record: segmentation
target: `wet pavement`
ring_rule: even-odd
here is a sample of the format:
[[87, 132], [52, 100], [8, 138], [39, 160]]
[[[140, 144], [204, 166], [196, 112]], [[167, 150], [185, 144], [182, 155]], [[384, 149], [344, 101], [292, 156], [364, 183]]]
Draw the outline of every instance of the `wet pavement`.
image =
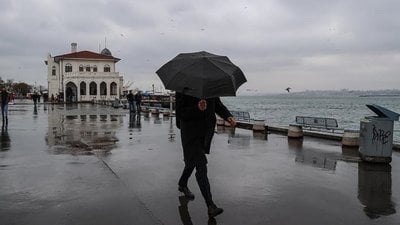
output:
[[91, 104], [75, 105], [40, 105], [35, 109], [33, 105], [11, 105], [8, 128], [1, 131], [0, 142], [0, 224], [185, 224], [399, 224], [400, 180], [400, 156], [398, 152], [393, 152], [393, 162], [389, 165], [372, 165], [357, 161], [357, 149], [342, 148], [339, 142], [306, 137], [302, 140], [290, 140], [285, 136], [270, 133], [267, 137], [243, 129], [217, 128], [209, 158], [209, 175], [214, 201], [226, 211], [214, 220], [208, 220], [205, 204], [195, 180], [194, 173], [188, 185], [196, 196], [195, 201], [187, 201], [177, 190], [177, 182], [183, 166], [179, 129], [175, 128], [174, 118], [165, 118], [152, 115], [129, 115], [126, 110]]

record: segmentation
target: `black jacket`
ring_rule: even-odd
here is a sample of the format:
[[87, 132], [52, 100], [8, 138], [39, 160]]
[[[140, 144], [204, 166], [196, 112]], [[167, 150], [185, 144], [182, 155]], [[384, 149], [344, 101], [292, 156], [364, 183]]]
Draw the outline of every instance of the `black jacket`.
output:
[[216, 118], [215, 114], [217, 114], [223, 119], [227, 120], [227, 118], [233, 116], [223, 104], [219, 98], [214, 98], [206, 99], [207, 103], [207, 109], [201, 112], [198, 108], [198, 103], [200, 99], [178, 93], [176, 93], [176, 125], [181, 131], [181, 136], [185, 162], [192, 164], [202, 164], [207, 162], [204, 154], [209, 154], [211, 142], [213, 136], [216, 123]]

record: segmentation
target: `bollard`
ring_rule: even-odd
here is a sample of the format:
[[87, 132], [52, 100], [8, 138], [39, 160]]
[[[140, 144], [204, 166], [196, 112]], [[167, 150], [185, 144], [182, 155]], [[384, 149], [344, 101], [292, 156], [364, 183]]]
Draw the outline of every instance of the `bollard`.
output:
[[225, 127], [223, 126], [218, 125], [216, 126], [217, 130], [217, 133], [223, 133], [225, 129]]
[[151, 110], [151, 115], [154, 116], [158, 117], [160, 112], [159, 111], [158, 109], [153, 109], [155, 110]]
[[255, 132], [265, 132], [265, 120], [254, 120], [254, 122], [252, 130]]
[[303, 132], [302, 127], [301, 125], [291, 124], [290, 123], [288, 130], [288, 138], [302, 138], [303, 136]]
[[169, 117], [170, 116], [170, 112], [168, 111], [164, 111], [163, 113], [163, 117]]
[[222, 118], [217, 118], [217, 126], [224, 126], [225, 122]]
[[359, 135], [360, 137], [359, 131], [355, 130], [344, 130], [344, 131], [341, 143], [342, 143], [343, 146], [355, 147], [359, 146]]

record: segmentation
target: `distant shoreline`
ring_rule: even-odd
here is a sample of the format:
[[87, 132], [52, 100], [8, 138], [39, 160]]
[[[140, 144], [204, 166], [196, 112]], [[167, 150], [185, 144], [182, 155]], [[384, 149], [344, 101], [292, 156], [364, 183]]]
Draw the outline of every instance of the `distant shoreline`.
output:
[[400, 94], [371, 94], [369, 95], [359, 95], [359, 97], [400, 97]]

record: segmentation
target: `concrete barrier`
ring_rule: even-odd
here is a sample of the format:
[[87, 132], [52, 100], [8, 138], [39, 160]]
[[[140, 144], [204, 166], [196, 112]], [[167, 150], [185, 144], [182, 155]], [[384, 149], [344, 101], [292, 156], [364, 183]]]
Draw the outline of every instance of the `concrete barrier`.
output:
[[169, 117], [170, 116], [170, 112], [168, 111], [164, 111], [162, 113], [164, 118], [165, 117]]
[[252, 129], [254, 132], [265, 132], [265, 120], [254, 120], [253, 126]]
[[152, 115], [154, 116], [158, 116], [160, 113], [161, 112], [157, 109], [154, 109], [150, 110]]
[[290, 124], [288, 129], [287, 136], [288, 134], [288, 138], [302, 138], [303, 136], [303, 130], [301, 125]]
[[230, 127], [231, 126], [229, 122], [228, 121], [224, 121], [224, 126], [226, 127]]
[[359, 146], [359, 135], [360, 137], [359, 131], [353, 130], [344, 130], [344, 131], [341, 143], [342, 143], [343, 146], [348, 146], [352, 147]]
[[217, 118], [217, 125], [220, 126], [224, 126], [225, 121], [221, 118]]

